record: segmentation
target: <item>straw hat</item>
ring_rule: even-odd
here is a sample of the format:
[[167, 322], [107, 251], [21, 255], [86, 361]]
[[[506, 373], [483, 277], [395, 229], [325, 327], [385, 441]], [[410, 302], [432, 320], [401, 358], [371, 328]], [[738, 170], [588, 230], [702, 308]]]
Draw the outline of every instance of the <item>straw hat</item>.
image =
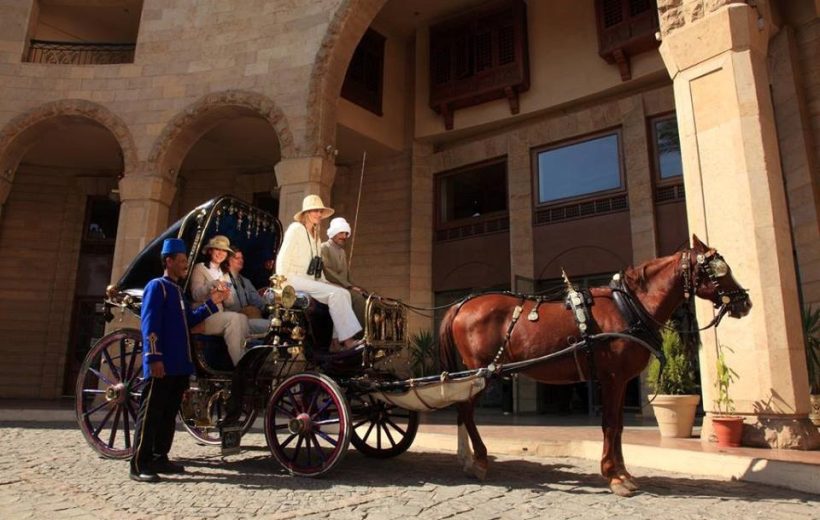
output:
[[229, 253], [233, 253], [233, 251], [230, 247], [230, 241], [227, 236], [221, 235], [216, 235], [211, 238], [209, 242], [205, 245], [204, 250], [206, 251], [209, 249], [217, 249], [225, 251]]
[[294, 215], [294, 221], [299, 221], [305, 212], [318, 209], [322, 210], [322, 214], [321, 218], [324, 219], [329, 217], [334, 214], [335, 210], [331, 208], [325, 207], [321, 199], [318, 195], [308, 195], [303, 199], [302, 210], [298, 212]]

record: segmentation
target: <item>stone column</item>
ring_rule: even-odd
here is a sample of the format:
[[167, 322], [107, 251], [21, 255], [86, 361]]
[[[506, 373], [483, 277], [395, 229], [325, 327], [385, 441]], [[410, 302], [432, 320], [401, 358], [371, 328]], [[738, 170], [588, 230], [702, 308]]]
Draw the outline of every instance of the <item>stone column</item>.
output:
[[509, 136], [507, 155], [508, 199], [511, 286], [511, 290], [529, 293], [534, 291], [534, 283], [533, 222], [533, 201], [532, 174], [529, 143], [519, 133], [514, 133]]
[[169, 225], [169, 208], [176, 192], [175, 183], [164, 177], [140, 175], [126, 175], [119, 182], [120, 198], [121, 202], [117, 236], [114, 255], [112, 274], [112, 282], [118, 280], [135, 256], [152, 240], [164, 231]]
[[279, 188], [279, 217], [284, 229], [293, 221], [293, 215], [301, 209], [302, 202], [305, 196], [311, 194], [318, 194], [326, 205], [331, 205], [331, 189], [335, 176], [336, 168], [333, 162], [327, 158], [318, 156], [311, 157], [300, 157], [283, 159], [275, 165], [275, 172], [277, 184]]
[[[431, 164], [433, 149], [432, 145], [424, 143], [414, 143], [412, 148], [411, 197], [410, 249], [409, 302], [414, 305], [422, 307], [432, 307], [434, 301], [432, 287], [432, 256], [434, 209], [434, 185]], [[420, 330], [431, 330], [436, 337], [437, 331], [433, 330], [433, 318], [410, 312], [408, 316], [408, 328], [410, 334]]]
[[[511, 289], [518, 292], [531, 293], [535, 291], [535, 282], [533, 242], [533, 204], [532, 171], [529, 142], [521, 135], [513, 132], [509, 137], [507, 154], [508, 199]], [[514, 413], [530, 413], [538, 411], [537, 382], [524, 376], [513, 378], [514, 406]]]
[[[701, 369], [705, 409], [709, 412], [702, 435], [704, 441], [710, 437], [715, 393], [714, 387], [716, 350], [719, 344], [731, 346], [727, 361], [740, 377], [729, 389], [738, 414], [745, 417], [744, 445], [810, 449], [820, 445], [817, 430], [808, 422], [809, 396], [789, 224], [770, 96], [766, 59], [770, 25], [755, 8], [740, 3], [714, 2], [705, 8], [701, 0], [659, 1], [663, 36], [660, 52], [673, 80], [680, 133], [689, 229], [724, 254], [740, 284], [748, 288], [755, 308], [741, 321], [726, 318], [718, 329], [702, 333]], [[708, 323], [714, 313], [710, 304], [699, 299], [697, 310], [701, 324]]]

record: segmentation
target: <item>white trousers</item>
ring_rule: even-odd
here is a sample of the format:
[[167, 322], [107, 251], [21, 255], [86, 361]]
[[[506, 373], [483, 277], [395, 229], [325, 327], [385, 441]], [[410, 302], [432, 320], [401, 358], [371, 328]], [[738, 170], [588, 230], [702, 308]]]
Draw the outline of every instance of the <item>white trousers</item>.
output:
[[292, 285], [296, 290], [307, 292], [311, 297], [328, 306], [334, 327], [333, 337], [343, 341], [350, 338], [363, 329], [353, 311], [350, 293], [344, 288], [318, 280], [300, 276], [290, 275], [286, 283]]
[[247, 316], [240, 313], [229, 311], [221, 311], [210, 316], [202, 322], [204, 329], [202, 332], [207, 335], [216, 335], [223, 336], [228, 349], [228, 353], [236, 366], [243, 355], [245, 340], [249, 332], [249, 325]]

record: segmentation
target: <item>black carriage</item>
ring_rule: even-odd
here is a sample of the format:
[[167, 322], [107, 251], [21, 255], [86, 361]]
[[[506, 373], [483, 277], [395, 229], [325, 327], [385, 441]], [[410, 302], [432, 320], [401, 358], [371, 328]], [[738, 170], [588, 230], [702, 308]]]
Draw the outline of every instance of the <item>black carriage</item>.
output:
[[[258, 414], [262, 410], [267, 444], [277, 461], [295, 475], [318, 476], [337, 466], [351, 444], [365, 455], [384, 458], [398, 455], [410, 448], [418, 427], [418, 413], [399, 407], [379, 389], [381, 385], [410, 378], [404, 305], [374, 296], [367, 298], [365, 344], [352, 351], [336, 354], [329, 352], [332, 327], [327, 307], [294, 290], [284, 278], [267, 271], [281, 242], [282, 228], [276, 217], [231, 196], [222, 196], [196, 208], [154, 240], [138, 255], [115, 286], [110, 287], [105, 301], [107, 319], [113, 323], [139, 320], [142, 292], [148, 281], [162, 274], [160, 255], [163, 239], [177, 237], [185, 241], [191, 264], [200, 260], [201, 249], [213, 235], [225, 235], [245, 252], [246, 268], [242, 273], [265, 292], [269, 325], [268, 332], [249, 339], [246, 352], [234, 367], [221, 337], [192, 334], [191, 342], [196, 371], [178, 414], [183, 426], [200, 443], [221, 446], [225, 453], [238, 451], [241, 436], [251, 428]], [[93, 449], [105, 457], [122, 459], [131, 457], [134, 425], [144, 382], [141, 368], [142, 340], [138, 326], [117, 328], [98, 341], [85, 357], [76, 385], [76, 413], [82, 433]]]

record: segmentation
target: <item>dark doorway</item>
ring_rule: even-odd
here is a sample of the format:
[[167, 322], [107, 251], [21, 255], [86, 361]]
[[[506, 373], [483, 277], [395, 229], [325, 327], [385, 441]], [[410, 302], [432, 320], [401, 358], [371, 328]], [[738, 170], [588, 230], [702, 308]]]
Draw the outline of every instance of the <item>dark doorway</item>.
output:
[[71, 332], [69, 340], [63, 391], [65, 395], [73, 395], [75, 383], [82, 362], [92, 345], [105, 334], [104, 305], [105, 289], [110, 282], [119, 213], [119, 203], [105, 197], [87, 197], [87, 199], [73, 304]]

